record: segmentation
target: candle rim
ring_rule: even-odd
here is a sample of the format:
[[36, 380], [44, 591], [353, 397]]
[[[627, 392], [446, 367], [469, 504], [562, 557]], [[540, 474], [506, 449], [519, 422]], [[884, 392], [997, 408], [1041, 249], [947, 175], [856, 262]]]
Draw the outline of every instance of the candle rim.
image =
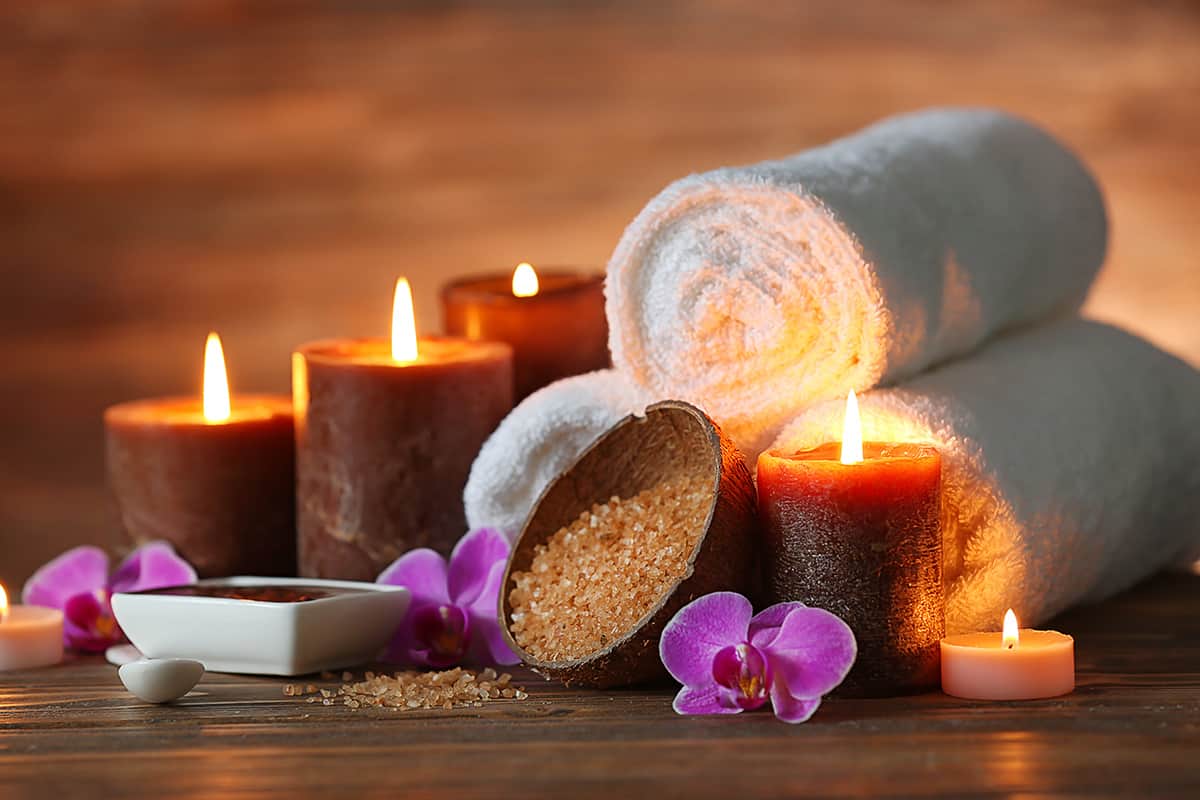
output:
[[443, 301], [470, 301], [487, 304], [513, 303], [532, 304], [555, 297], [585, 292], [603, 284], [605, 276], [603, 272], [571, 271], [569, 267], [536, 267], [540, 288], [536, 295], [521, 297], [512, 294], [511, 288], [512, 272], [502, 273], [487, 273], [459, 278], [444, 285], [441, 291]]
[[[927, 442], [887, 442], [875, 440], [862, 441], [864, 457], [863, 461], [852, 464], [843, 464], [841, 460], [841, 442], [825, 442], [814, 447], [791, 450], [768, 450], [763, 455], [781, 460], [799, 462], [835, 462], [849, 470], [867, 463], [884, 463], [916, 460], [938, 456], [939, 452], [936, 446]], [[899, 452], [887, 452], [894, 449]]]
[[136, 399], [112, 405], [104, 411], [105, 423], [120, 423], [125, 422], [146, 425], [178, 426], [187, 425], [196, 427], [221, 428], [293, 416], [293, 403], [291, 395], [267, 393], [246, 393], [233, 395], [231, 405], [231, 417], [226, 421], [212, 422], [204, 419], [202, 397], [186, 395], [167, 395]]
[[[512, 357], [512, 347], [506, 343], [490, 340], [474, 340], [463, 337], [437, 336], [418, 336], [418, 356], [416, 360], [400, 362], [392, 359], [390, 339], [379, 337], [348, 337], [317, 340], [300, 345], [293, 352], [309, 362], [344, 365], [391, 366], [398, 368], [418, 368], [443, 364], [484, 362], [499, 357]], [[448, 353], [437, 349], [444, 346], [456, 346], [457, 350]]]

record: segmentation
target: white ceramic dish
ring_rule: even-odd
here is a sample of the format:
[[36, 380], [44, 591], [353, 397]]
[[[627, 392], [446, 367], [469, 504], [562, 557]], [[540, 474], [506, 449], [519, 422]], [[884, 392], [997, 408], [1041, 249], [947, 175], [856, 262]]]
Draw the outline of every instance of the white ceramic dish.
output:
[[148, 659], [182, 658], [200, 661], [207, 671], [281, 675], [298, 675], [364, 664], [377, 656], [401, 621], [411, 598], [406, 588], [345, 581], [240, 576], [198, 581], [196, 587], [304, 587], [345, 592], [298, 602], [274, 602], [223, 597], [145, 593], [115, 593], [111, 600], [116, 619], [128, 638]]

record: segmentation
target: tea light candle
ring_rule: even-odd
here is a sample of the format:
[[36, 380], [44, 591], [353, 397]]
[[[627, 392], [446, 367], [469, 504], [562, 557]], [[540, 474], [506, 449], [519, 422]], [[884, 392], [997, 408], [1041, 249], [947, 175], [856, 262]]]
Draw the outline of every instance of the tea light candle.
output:
[[942, 691], [949, 695], [969, 699], [996, 700], [1022, 700], [1055, 697], [1073, 692], [1075, 682], [1073, 637], [1054, 631], [1019, 629], [1013, 610], [1009, 609], [1005, 615], [1002, 632], [964, 634], [945, 638], [940, 642]]
[[475, 340], [503, 341], [513, 347], [515, 401], [519, 401], [537, 389], [561, 378], [610, 366], [607, 323], [604, 308], [603, 275], [555, 271], [538, 272], [529, 263], [522, 263], [509, 275], [494, 275], [460, 280], [443, 287], [442, 298], [445, 326], [449, 334]]
[[294, 435], [290, 397], [271, 395], [231, 395], [220, 337], [210, 332], [205, 349], [202, 397], [149, 399], [112, 406], [104, 413], [109, 479], [120, 508], [123, 525], [135, 544], [165, 538], [194, 567], [201, 578], [234, 574], [291, 575], [295, 570]]
[[390, 562], [411, 548], [430, 547], [447, 555], [467, 529], [461, 494], [478, 449], [512, 407], [512, 350], [507, 344], [452, 338], [417, 338], [409, 282], [400, 278], [395, 291], [391, 339], [342, 339], [305, 344], [293, 356], [293, 391], [296, 418], [297, 500], [300, 575], [312, 577], [373, 581]]
[[5, 589], [0, 585], [0, 671], [16, 670], [56, 664], [63, 659], [63, 614], [60, 610], [35, 606], [9, 605]]
[[849, 393], [842, 441], [794, 453], [765, 452], [758, 459], [758, 505], [766, 543], [767, 587], [771, 602], [798, 601], [836, 613], [846, 621], [858, 641], [858, 658], [839, 694], [896, 695], [938, 687], [939, 640], [945, 635], [944, 594], [942, 582], [942, 534], [940, 524], [940, 457], [935, 448], [926, 445], [863, 442], [856, 397]]

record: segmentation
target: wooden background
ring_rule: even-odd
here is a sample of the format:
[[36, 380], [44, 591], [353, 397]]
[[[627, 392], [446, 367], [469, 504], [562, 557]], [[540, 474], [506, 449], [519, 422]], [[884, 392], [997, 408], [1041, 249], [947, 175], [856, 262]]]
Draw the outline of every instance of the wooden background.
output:
[[691, 171], [778, 156], [850, 131], [886, 114], [933, 104], [991, 104], [1027, 115], [1073, 143], [1092, 163], [1108, 190], [1115, 230], [1111, 258], [1088, 307], [1200, 365], [1200, 3], [880, 2], [547, 2], [494, 3], [226, 0], [18, 0], [0, 4], [0, 563], [0, 580], [16, 587], [37, 564], [74, 542], [119, 542], [104, 484], [100, 412], [109, 403], [140, 396], [197, 390], [204, 333], [215, 327], [224, 337], [235, 390], [287, 389], [290, 347], [321, 335], [384, 333], [391, 282], [399, 272], [413, 277], [422, 329], [437, 328], [436, 288], [452, 275], [511, 267], [516, 262], [602, 264], [627, 220], [667, 181]]

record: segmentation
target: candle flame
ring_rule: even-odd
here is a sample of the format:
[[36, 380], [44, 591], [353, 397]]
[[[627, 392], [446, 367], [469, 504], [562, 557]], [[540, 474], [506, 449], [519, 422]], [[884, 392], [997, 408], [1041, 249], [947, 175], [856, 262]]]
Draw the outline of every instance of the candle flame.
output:
[[396, 281], [393, 304], [391, 335], [391, 346], [392, 358], [398, 362], [412, 362], [418, 359], [418, 348], [411, 288], [407, 279], [402, 277]]
[[862, 438], [860, 413], [855, 393], [852, 389], [847, 395], [846, 408], [844, 419], [840, 462], [847, 465], [860, 463], [864, 460]]
[[231, 402], [226, 365], [220, 338], [215, 332], [209, 332], [206, 342], [204, 361], [204, 373], [202, 395], [203, 416], [207, 423], [218, 423], [228, 421], [231, 415]]
[[515, 268], [512, 278], [512, 294], [517, 297], [529, 297], [536, 296], [539, 291], [539, 281], [535, 269], [528, 263], [522, 262]]
[[1011, 608], [1006, 611], [1003, 623], [1002, 645], [1006, 649], [1015, 649], [1019, 644], [1019, 630], [1017, 620]]
[[7, 594], [2, 584], [0, 584], [0, 621], [2, 621], [8, 616], [9, 606]]

